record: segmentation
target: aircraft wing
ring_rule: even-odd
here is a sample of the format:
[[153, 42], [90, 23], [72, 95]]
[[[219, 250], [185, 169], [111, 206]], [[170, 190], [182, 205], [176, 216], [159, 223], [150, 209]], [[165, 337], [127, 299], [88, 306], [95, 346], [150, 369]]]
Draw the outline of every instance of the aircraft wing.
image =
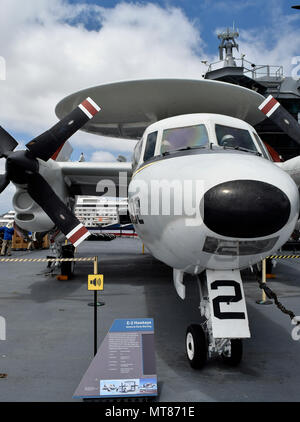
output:
[[300, 186], [300, 156], [297, 156], [284, 162], [282, 162], [274, 163], [280, 167], [290, 175], [298, 187]]
[[[61, 169], [61, 173], [69, 189], [70, 195], [81, 195], [100, 196], [106, 193], [106, 196], [114, 196], [127, 197], [128, 188], [127, 189], [132, 173], [132, 167], [131, 163], [123, 162], [102, 163], [96, 162], [59, 162], [58, 165]], [[115, 196], [113, 189], [115, 186]]]

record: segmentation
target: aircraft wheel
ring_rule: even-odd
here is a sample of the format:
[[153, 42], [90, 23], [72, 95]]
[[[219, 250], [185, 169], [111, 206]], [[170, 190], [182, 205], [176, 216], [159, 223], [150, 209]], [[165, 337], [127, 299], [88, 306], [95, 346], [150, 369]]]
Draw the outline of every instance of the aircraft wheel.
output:
[[193, 369], [198, 369], [202, 368], [205, 364], [207, 360], [207, 356], [208, 352], [206, 337], [205, 333], [203, 329], [200, 325], [193, 324], [188, 327], [186, 334], [186, 351], [188, 360], [190, 364]]
[[231, 347], [229, 349], [222, 353], [222, 358], [225, 363], [230, 366], [236, 366], [240, 363], [242, 359], [243, 349], [242, 339], [234, 339], [230, 340], [230, 345]]

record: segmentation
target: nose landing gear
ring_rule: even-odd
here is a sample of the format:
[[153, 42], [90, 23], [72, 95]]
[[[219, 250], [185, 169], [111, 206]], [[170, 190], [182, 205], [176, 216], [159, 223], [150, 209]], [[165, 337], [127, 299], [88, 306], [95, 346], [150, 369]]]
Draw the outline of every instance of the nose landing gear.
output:
[[[202, 274], [201, 279], [198, 278], [198, 282], [200, 294], [200, 304], [199, 308], [202, 317], [205, 317], [205, 322], [201, 324], [193, 324], [189, 326], [186, 332], [186, 355], [192, 369], [199, 369], [203, 368], [208, 360], [220, 356], [225, 364], [232, 366], [236, 366], [241, 362], [243, 353], [243, 346], [241, 338], [230, 338], [229, 335], [231, 331], [232, 337], [236, 333], [242, 334], [245, 338], [250, 336], [246, 317], [246, 308], [243, 306], [237, 310], [244, 310], [245, 314], [244, 318], [241, 318], [241, 312], [231, 313], [233, 312], [225, 312], [218, 314], [216, 305], [220, 296], [210, 297], [210, 290], [211, 286], [216, 279], [215, 277], [211, 277], [207, 280], [206, 274]], [[244, 299], [243, 294], [240, 300], [235, 300], [235, 296], [228, 296], [227, 300], [231, 300], [226, 305], [237, 302]], [[221, 316], [221, 328], [217, 318]], [[239, 330], [239, 318], [243, 323]], [[224, 337], [219, 336], [223, 329]], [[239, 282], [239, 277], [235, 277], [235, 281]], [[226, 287], [230, 287], [230, 283], [225, 283]], [[219, 282], [224, 281], [217, 277]], [[224, 296], [221, 297], [224, 302]], [[213, 316], [211, 313], [212, 308]], [[216, 331], [218, 336], [216, 337]]]
[[188, 327], [186, 334], [186, 351], [188, 360], [190, 364], [193, 369], [201, 369], [206, 364], [208, 356], [208, 351], [206, 335], [201, 325], [193, 324]]

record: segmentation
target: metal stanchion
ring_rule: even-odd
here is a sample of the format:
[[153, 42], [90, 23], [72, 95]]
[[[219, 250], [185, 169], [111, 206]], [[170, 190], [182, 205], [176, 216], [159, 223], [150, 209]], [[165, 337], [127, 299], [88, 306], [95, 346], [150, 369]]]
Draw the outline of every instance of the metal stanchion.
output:
[[[261, 300], [257, 300], [256, 303], [264, 305], [272, 304], [273, 302], [269, 300], [267, 300], [267, 297], [265, 292], [263, 288], [262, 291], [262, 298]], [[262, 283], [266, 284], [266, 260], [265, 258], [262, 262]]]
[[[97, 311], [98, 307], [106, 305], [104, 304], [106, 303], [99, 301], [98, 303], [98, 290], [103, 290], [103, 284], [101, 288], [97, 283], [96, 285], [96, 278], [93, 282], [95, 287], [94, 292], [94, 301], [93, 303], [89, 303], [88, 305], [94, 308], [94, 356], [97, 354], [98, 344], [97, 334], [98, 330], [98, 320]], [[94, 276], [99, 276], [98, 271], [98, 257], [95, 257], [94, 262]], [[89, 286], [89, 290], [91, 290], [90, 288]], [[88, 276], [91, 277], [93, 276]]]
[[[97, 338], [97, 296], [98, 292], [96, 289], [94, 292], [94, 356], [96, 355], [97, 351], [97, 347], [98, 343]], [[94, 266], [94, 274], [97, 275], [98, 273], [98, 257], [95, 257]]]

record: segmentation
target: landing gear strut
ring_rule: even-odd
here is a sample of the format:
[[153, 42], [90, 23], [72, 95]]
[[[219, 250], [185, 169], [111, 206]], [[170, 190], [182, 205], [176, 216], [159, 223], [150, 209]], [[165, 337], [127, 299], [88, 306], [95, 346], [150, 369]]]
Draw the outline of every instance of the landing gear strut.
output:
[[204, 272], [198, 280], [200, 295], [200, 305], [199, 307], [202, 319], [204, 317], [204, 321], [201, 325], [194, 324], [189, 326], [186, 333], [186, 353], [188, 361], [193, 369], [199, 369], [203, 368], [209, 358], [210, 359], [219, 356], [221, 357], [224, 363], [230, 366], [235, 366], [241, 363], [243, 351], [242, 339], [238, 338], [214, 338], [213, 333], [212, 320], [206, 276]]

